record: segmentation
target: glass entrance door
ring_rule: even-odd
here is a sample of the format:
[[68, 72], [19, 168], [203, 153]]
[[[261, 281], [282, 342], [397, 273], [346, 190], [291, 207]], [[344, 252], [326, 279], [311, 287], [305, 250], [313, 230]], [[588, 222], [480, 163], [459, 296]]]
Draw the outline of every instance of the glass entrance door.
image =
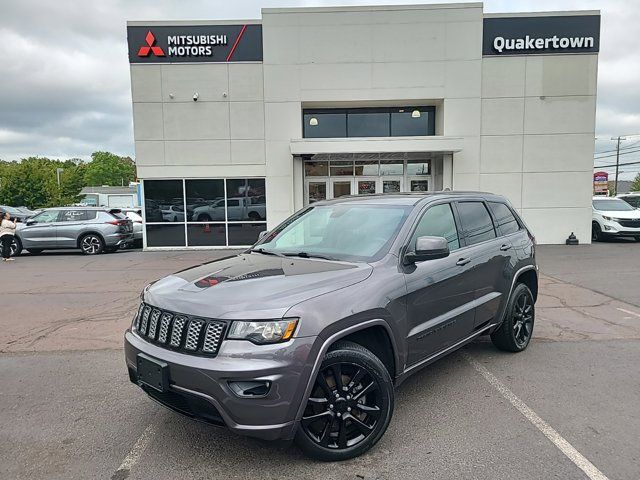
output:
[[328, 197], [328, 180], [322, 179], [315, 179], [311, 180], [306, 180], [305, 185], [305, 204], [308, 205], [315, 202], [327, 199]]
[[353, 194], [354, 189], [353, 187], [354, 181], [347, 179], [332, 179], [330, 183], [331, 185], [331, 189], [330, 198], [336, 198]]
[[430, 183], [428, 179], [424, 177], [409, 177], [408, 179], [409, 187], [409, 191], [414, 192], [425, 192], [429, 191]]
[[379, 193], [380, 189], [378, 183], [379, 183], [379, 179], [375, 177], [358, 177], [356, 180], [356, 191], [355, 193], [359, 195]]
[[404, 191], [403, 184], [403, 177], [388, 176], [381, 178], [381, 193], [398, 193]]

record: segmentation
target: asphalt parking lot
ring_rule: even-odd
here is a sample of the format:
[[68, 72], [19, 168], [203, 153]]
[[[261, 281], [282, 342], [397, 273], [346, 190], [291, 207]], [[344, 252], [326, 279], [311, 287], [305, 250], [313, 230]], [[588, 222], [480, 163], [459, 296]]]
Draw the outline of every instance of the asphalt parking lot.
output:
[[143, 285], [166, 274], [224, 254], [216, 252], [125, 252], [88, 258], [72, 252], [20, 257], [16, 262], [0, 265], [0, 287], [3, 313], [0, 319], [0, 473], [1, 479], [171, 479], [277, 479], [473, 479], [585, 479], [640, 479], [640, 414], [640, 288], [640, 243], [625, 242], [573, 247], [540, 246], [538, 255], [542, 273], [534, 340], [526, 352], [516, 355], [499, 352], [487, 340], [480, 340], [413, 376], [397, 390], [395, 413], [387, 433], [375, 448], [358, 459], [331, 465], [306, 459], [294, 446], [259, 442], [185, 419], [156, 405], [128, 380], [122, 354], [122, 333], [130, 322]]

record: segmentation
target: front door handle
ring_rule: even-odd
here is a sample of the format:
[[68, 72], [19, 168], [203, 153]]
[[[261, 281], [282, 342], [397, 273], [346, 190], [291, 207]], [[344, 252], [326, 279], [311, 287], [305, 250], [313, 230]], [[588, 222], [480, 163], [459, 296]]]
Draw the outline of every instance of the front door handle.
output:
[[461, 266], [463, 266], [469, 263], [470, 263], [471, 259], [469, 258], [460, 258], [456, 263], [456, 265]]
[[500, 248], [501, 251], [505, 251], [509, 250], [512, 246], [511, 244], [502, 244]]

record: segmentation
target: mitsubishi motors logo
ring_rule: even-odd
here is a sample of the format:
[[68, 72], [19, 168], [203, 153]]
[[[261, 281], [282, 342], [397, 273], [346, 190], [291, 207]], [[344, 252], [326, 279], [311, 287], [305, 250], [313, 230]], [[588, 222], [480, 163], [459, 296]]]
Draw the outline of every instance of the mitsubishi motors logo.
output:
[[138, 56], [143, 57], [147, 57], [151, 52], [156, 56], [164, 58], [165, 54], [161, 47], [155, 45], [156, 39], [152, 32], [149, 30], [145, 38], [147, 45], [141, 46], [138, 52]]

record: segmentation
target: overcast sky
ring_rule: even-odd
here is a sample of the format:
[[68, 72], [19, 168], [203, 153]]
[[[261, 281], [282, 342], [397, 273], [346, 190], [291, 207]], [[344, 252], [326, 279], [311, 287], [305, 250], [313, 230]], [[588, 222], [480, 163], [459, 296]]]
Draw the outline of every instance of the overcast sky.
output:
[[[95, 150], [107, 150], [118, 154], [133, 156], [132, 118], [125, 24], [127, 20], [260, 18], [260, 7], [412, 3], [437, 3], [428, 1], [394, 0], [338, 1], [324, 0], [125, 0], [0, 0], [0, 159], [13, 160], [32, 155], [64, 158], [73, 157], [87, 158]], [[566, 0], [490, 0], [485, 2], [485, 12], [601, 9], [602, 16], [596, 128], [597, 150], [607, 152], [615, 146], [609, 137], [623, 134], [640, 134], [640, 42], [637, 35], [640, 22], [640, 2], [629, 0]], [[628, 138], [622, 146], [640, 145], [640, 136]], [[640, 153], [627, 153], [623, 161], [640, 160]], [[640, 166], [624, 167], [624, 172], [639, 171]], [[615, 159], [605, 157], [596, 164], [603, 165]], [[622, 178], [634, 175], [625, 172]]]

